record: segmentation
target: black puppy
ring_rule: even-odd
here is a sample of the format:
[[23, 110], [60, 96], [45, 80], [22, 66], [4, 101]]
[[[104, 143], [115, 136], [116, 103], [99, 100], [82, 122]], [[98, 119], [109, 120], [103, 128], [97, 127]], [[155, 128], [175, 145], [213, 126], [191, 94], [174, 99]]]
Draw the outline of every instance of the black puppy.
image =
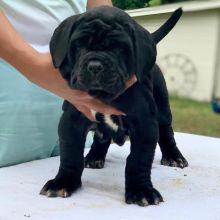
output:
[[[95, 113], [98, 123], [92, 123], [71, 104], [65, 100], [63, 106], [63, 113], [59, 125], [60, 151], [61, 161], [59, 171], [55, 179], [48, 181], [41, 191], [41, 194], [51, 197], [67, 197], [81, 186], [81, 177], [84, 167], [103, 168], [107, 151], [112, 139], [121, 146], [124, 142], [126, 136], [130, 136], [131, 146], [131, 152], [127, 159], [125, 174], [125, 202], [145, 206], [149, 204], [158, 204], [163, 200], [161, 195], [153, 186], [151, 180], [151, 170], [155, 149], [158, 141], [162, 152], [161, 164], [184, 168], [189, 164], [177, 148], [171, 124], [172, 118], [168, 100], [166, 85], [160, 69], [155, 63], [157, 54], [156, 45], [175, 25], [182, 13], [181, 9], [176, 10], [164, 25], [152, 34], [145, 30], [123, 11], [114, 7], [102, 6], [89, 11], [83, 14], [67, 18], [55, 31], [50, 44], [50, 48], [55, 68], [59, 68], [62, 75], [73, 89], [79, 89], [88, 92], [92, 95], [124, 112], [126, 116], [117, 117]], [[94, 142], [90, 151], [84, 160], [83, 153], [87, 132], [91, 129], [95, 130]], [[135, 72], [138, 82], [126, 90], [126, 83]]]

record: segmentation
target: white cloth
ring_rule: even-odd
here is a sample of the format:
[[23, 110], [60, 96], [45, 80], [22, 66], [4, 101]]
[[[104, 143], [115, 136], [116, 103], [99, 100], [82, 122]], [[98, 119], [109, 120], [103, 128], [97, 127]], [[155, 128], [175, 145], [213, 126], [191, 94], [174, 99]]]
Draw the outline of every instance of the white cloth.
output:
[[58, 25], [62, 21], [69, 16], [76, 14], [83, 13], [86, 9], [87, 0], [0, 0], [0, 6], [4, 11], [6, 15], [17, 31], [19, 33], [34, 47], [40, 52], [44, 52], [48, 51], [48, 44], [54, 30]]
[[190, 166], [184, 169], [172, 167], [167, 167], [160, 165], [161, 154], [158, 148], [157, 149], [152, 170], [152, 180], [155, 187], [160, 191], [164, 198], [165, 202], [157, 206], [139, 207], [136, 205], [126, 205], [124, 201], [124, 171], [126, 159], [129, 152], [129, 141], [122, 148], [111, 144], [104, 169], [99, 170], [89, 169], [85, 169], [83, 175], [83, 187], [69, 198], [49, 198], [39, 195], [39, 191], [48, 179], [52, 178], [56, 175], [59, 165], [59, 158], [51, 158], [0, 169], [0, 220], [22, 220], [26, 219], [35, 220], [65, 220], [69, 219], [86, 220], [90, 219], [103, 220], [191, 220], [220, 220], [220, 139], [179, 133], [175, 134], [178, 145], [184, 155], [187, 159]]

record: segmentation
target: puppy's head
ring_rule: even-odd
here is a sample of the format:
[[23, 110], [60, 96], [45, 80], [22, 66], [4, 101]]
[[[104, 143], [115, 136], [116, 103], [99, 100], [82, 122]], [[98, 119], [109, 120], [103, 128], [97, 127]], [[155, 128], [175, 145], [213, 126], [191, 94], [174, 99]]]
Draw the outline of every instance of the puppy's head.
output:
[[162, 37], [157, 34], [154, 36], [140, 26], [130, 17], [123, 11], [114, 7], [102, 6], [89, 11], [83, 14], [71, 17], [65, 20], [55, 31], [50, 44], [50, 48], [54, 65], [58, 68], [63, 76], [72, 88], [89, 92], [92, 95], [104, 100], [113, 100], [126, 90], [126, 83], [135, 72], [139, 81], [143, 80], [144, 74], [146, 75], [155, 63], [156, 57], [156, 44]]

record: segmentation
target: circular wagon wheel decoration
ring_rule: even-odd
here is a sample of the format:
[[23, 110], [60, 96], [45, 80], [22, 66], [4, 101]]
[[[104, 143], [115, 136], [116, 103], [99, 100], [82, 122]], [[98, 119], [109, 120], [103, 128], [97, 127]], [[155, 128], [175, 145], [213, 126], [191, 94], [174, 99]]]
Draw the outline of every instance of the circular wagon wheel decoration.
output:
[[185, 55], [179, 54], [169, 54], [159, 59], [158, 63], [164, 75], [167, 85], [168, 89], [171, 94], [178, 95], [182, 95], [184, 96], [189, 95], [194, 91], [196, 83], [197, 83], [197, 70], [195, 66], [191, 60], [187, 57]]

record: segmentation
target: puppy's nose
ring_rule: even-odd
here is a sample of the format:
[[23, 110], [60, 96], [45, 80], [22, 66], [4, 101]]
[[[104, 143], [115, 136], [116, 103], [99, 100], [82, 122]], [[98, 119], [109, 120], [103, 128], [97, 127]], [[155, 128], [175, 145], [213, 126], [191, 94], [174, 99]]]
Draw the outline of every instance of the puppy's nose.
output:
[[89, 62], [87, 68], [90, 73], [92, 73], [96, 74], [102, 71], [103, 70], [103, 66], [100, 61], [94, 60], [90, 61]]

